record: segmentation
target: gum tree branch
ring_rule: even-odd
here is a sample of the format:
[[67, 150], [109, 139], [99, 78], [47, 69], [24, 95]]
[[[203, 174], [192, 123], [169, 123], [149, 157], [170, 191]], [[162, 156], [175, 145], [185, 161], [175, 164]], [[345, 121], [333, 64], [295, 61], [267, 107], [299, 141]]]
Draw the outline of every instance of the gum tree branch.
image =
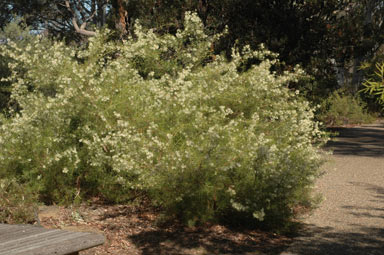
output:
[[96, 11], [95, 11], [79, 26], [77, 22], [76, 15], [74, 11], [71, 7], [69, 1], [70, 0], [65, 0], [65, 4], [67, 8], [72, 14], [72, 22], [75, 29], [77, 33], [87, 36], [95, 36], [96, 34], [96, 32], [87, 30], [85, 29], [88, 21], [93, 18], [96, 13]]

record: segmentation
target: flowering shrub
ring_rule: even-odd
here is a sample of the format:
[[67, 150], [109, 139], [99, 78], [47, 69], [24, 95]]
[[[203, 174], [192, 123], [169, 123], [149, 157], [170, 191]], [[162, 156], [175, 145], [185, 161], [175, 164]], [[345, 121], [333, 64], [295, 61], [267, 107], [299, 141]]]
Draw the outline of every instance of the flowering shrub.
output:
[[[324, 136], [313, 120], [313, 112], [308, 103], [300, 99], [284, 85], [300, 78], [302, 71], [278, 75], [269, 71], [277, 56], [263, 49], [252, 51], [248, 46], [240, 51], [234, 49], [230, 61], [221, 56], [211, 56], [210, 45], [218, 36], [211, 38], [203, 33], [202, 24], [196, 14], [186, 13], [185, 28], [174, 35], [159, 36], [150, 31], [145, 31], [137, 24], [136, 37], [121, 43], [107, 42], [107, 32], [90, 39], [86, 49], [73, 49], [57, 41], [50, 47], [42, 48], [37, 41], [25, 50], [14, 47], [12, 51], [3, 51], [14, 59], [10, 65], [16, 70], [22, 68], [25, 72], [14, 72], [9, 79], [13, 82], [12, 99], [19, 104], [21, 110], [8, 119], [3, 119], [0, 129], [0, 176], [14, 176], [34, 187], [45, 201], [64, 202], [98, 195], [115, 202], [123, 201], [144, 193], [150, 196], [154, 204], [162, 206], [165, 210], [191, 224], [215, 219], [232, 211], [237, 211], [260, 220], [287, 219], [292, 215], [292, 208], [309, 200], [307, 193], [317, 175], [321, 161], [316, 142]], [[245, 70], [243, 66], [255, 57], [260, 63]]]

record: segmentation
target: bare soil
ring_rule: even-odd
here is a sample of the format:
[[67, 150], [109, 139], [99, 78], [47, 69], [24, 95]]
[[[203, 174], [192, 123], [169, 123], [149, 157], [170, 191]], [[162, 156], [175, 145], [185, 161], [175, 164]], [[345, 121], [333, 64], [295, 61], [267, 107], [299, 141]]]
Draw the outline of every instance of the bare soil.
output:
[[132, 255], [151, 254], [178, 254], [182, 255], [223, 254], [245, 254], [249, 255], [272, 254], [278, 254], [290, 244], [292, 239], [288, 237], [258, 230], [235, 229], [221, 225], [209, 225], [192, 228], [188, 228], [176, 223], [164, 226], [158, 224], [159, 213], [154, 209], [144, 205], [107, 205], [99, 203], [95, 203], [91, 205], [84, 205], [74, 208], [68, 208], [56, 206], [45, 206], [40, 208], [39, 215], [40, 224], [47, 228], [58, 228], [71, 231], [95, 232], [104, 234], [107, 240], [104, 245], [80, 252], [81, 255], [102, 254], [128, 254]]

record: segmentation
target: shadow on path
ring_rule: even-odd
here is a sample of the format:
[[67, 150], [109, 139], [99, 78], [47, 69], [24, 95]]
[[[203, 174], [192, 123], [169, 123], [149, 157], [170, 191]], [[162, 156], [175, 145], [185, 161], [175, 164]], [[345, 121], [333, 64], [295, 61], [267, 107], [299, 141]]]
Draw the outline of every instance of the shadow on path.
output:
[[283, 255], [289, 255], [293, 254], [312, 255], [384, 255], [384, 230], [381, 228], [367, 227], [356, 225], [356, 233], [343, 233], [337, 232], [332, 228], [329, 227], [325, 228], [321, 228], [314, 225], [307, 225], [302, 233], [303, 237], [298, 238], [300, 245], [294, 246], [287, 252], [280, 253]]
[[345, 155], [373, 157], [384, 157], [384, 126], [383, 122], [378, 124], [372, 125], [359, 127], [347, 128], [330, 128], [329, 131], [339, 133], [339, 135], [327, 143], [326, 149], [332, 150], [334, 155]]
[[[306, 254], [315, 255], [384, 255], [384, 229], [381, 227], [368, 227], [363, 224], [359, 224], [360, 220], [376, 218], [377, 219], [384, 220], [384, 207], [378, 207], [354, 205], [352, 206], [342, 206], [342, 210], [345, 214], [349, 214], [356, 218], [356, 223], [351, 224], [354, 230], [353, 232], [345, 232], [329, 227], [321, 227], [311, 224], [306, 224], [300, 234], [293, 246], [287, 251], [280, 254], [282, 255], [308, 255]], [[373, 199], [379, 204], [384, 203], [384, 186], [380, 186], [362, 182], [350, 182], [350, 184], [361, 187], [369, 192], [369, 199]]]
[[223, 233], [217, 232], [213, 233], [208, 229], [200, 229], [189, 231], [173, 229], [165, 229], [163, 230], [156, 230], [143, 232], [129, 237], [137, 247], [141, 250], [143, 255], [161, 254], [168, 255], [191, 254], [199, 255], [208, 254], [228, 254], [261, 255], [266, 254], [273, 255], [277, 255], [287, 248], [291, 240], [287, 238], [286, 241], [278, 240], [270, 236], [261, 235], [256, 231], [253, 233], [247, 233], [240, 231], [236, 233], [232, 232], [230, 236], [226, 234], [227, 230], [223, 229]]
[[[328, 183], [326, 189], [339, 189], [340, 197], [330, 199], [333, 204], [318, 209], [320, 214], [327, 215], [330, 217], [320, 217], [323, 221], [317, 224], [315, 220], [309, 220], [310, 224], [306, 224], [300, 234], [289, 248], [280, 255], [384, 255], [384, 183], [377, 181], [373, 182], [371, 178], [362, 178], [353, 180], [343, 179], [331, 179], [327, 181], [338, 183]], [[340, 134], [327, 144], [326, 149], [333, 151], [333, 155], [338, 156], [348, 156], [348, 158], [337, 158], [338, 162], [350, 162], [351, 157], [356, 157], [353, 162], [363, 160], [371, 160], [366, 158], [356, 159], [359, 157], [369, 157], [380, 158], [376, 164], [382, 163], [382, 170], [384, 175], [384, 122], [376, 124], [349, 128], [332, 128], [329, 130]], [[368, 169], [354, 168], [358, 176], [365, 176], [358, 171], [365, 171], [368, 176], [374, 173], [379, 177], [381, 172], [372, 172]], [[360, 198], [351, 197], [356, 190], [365, 196]], [[342, 177], [343, 168], [338, 170]], [[378, 166], [376, 171], [380, 171], [381, 167]], [[337, 175], [332, 176], [337, 178]]]

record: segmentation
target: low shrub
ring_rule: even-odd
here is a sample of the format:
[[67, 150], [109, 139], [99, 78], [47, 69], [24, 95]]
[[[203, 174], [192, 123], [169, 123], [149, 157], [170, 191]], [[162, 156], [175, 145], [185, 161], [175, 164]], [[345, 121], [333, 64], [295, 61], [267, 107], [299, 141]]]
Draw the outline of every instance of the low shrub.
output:
[[365, 110], [365, 105], [361, 99], [357, 96], [353, 96], [342, 90], [337, 90], [330, 95], [327, 99], [325, 99], [321, 105], [320, 110], [319, 119], [323, 122], [328, 126], [332, 126], [353, 125], [358, 124], [369, 123], [373, 121], [374, 117]]
[[[42, 49], [38, 42], [30, 46], [32, 51], [20, 51], [15, 45], [13, 51], [5, 50], [3, 54], [13, 57], [14, 68], [23, 68], [26, 72], [14, 72], [10, 79], [13, 83], [12, 99], [19, 104], [21, 110], [12, 112], [12, 118], [4, 119], [0, 129], [0, 177], [17, 177], [37, 191], [45, 201], [66, 202], [99, 196], [112, 202], [125, 201], [143, 194], [149, 196], [154, 204], [163, 208], [168, 215], [177, 217], [188, 224], [217, 220], [235, 210], [258, 221], [285, 222], [293, 216], [293, 207], [311, 202], [307, 194], [319, 172], [321, 161], [318, 148], [325, 135], [319, 130], [310, 105], [287, 88], [287, 83], [300, 79], [304, 74], [299, 70], [278, 75], [270, 70], [277, 57], [263, 48], [255, 52], [248, 47], [241, 50], [234, 49], [231, 60], [219, 55], [213, 57], [209, 47], [218, 36], [209, 37], [203, 33], [202, 23], [195, 14], [186, 13], [184, 29], [173, 35], [160, 36], [136, 26], [136, 37], [122, 43], [108, 41], [106, 31], [91, 39], [85, 49], [72, 49], [60, 42]], [[259, 64], [244, 68], [250, 59], [258, 59]]]
[[16, 224], [27, 223], [33, 223], [37, 220], [36, 217], [38, 209], [38, 194], [32, 191], [25, 185], [20, 184], [14, 179], [0, 179], [0, 223]]

